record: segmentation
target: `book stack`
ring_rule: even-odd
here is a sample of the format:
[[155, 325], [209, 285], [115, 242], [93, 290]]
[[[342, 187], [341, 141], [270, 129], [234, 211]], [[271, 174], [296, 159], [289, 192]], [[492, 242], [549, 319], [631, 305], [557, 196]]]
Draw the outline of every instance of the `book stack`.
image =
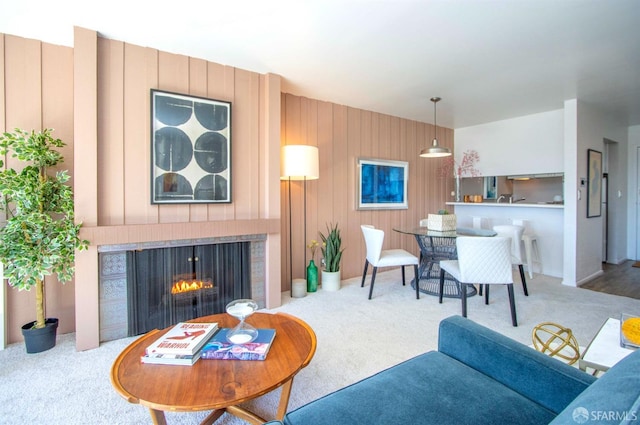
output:
[[258, 329], [258, 335], [256, 339], [250, 343], [238, 344], [234, 344], [229, 342], [226, 337], [227, 333], [230, 329], [226, 328], [222, 328], [210, 341], [205, 344], [200, 353], [202, 359], [237, 360], [265, 360], [275, 337], [275, 329]]
[[145, 353], [140, 359], [144, 363], [176, 365], [193, 365], [200, 357], [201, 349], [218, 329], [217, 323], [202, 323], [180, 322], [146, 348]]

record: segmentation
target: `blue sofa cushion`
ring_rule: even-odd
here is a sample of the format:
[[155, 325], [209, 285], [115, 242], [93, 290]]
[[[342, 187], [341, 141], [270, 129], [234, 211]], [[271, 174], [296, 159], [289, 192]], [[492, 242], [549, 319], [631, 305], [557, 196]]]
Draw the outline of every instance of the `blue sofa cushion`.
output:
[[613, 367], [567, 406], [551, 424], [599, 423], [614, 424], [640, 424], [640, 349], [628, 356]]
[[328, 395], [288, 413], [283, 422], [287, 425], [345, 425], [352, 424], [383, 425], [406, 424], [471, 425], [494, 424], [547, 424], [557, 415], [548, 409], [526, 398], [502, 384], [448, 356], [438, 352], [430, 352], [416, 357]]
[[592, 376], [574, 368], [494, 331], [460, 316], [451, 316], [440, 323], [438, 350], [444, 354], [456, 359], [505, 385], [529, 399], [534, 400], [557, 415], [574, 399], [597, 379]]

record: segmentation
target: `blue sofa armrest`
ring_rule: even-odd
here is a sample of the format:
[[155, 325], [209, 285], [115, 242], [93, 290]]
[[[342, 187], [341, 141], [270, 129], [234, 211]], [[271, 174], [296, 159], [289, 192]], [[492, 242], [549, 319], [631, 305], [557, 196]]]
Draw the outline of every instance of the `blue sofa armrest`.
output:
[[640, 348], [637, 351], [626, 357], [610, 369], [592, 385], [568, 405], [554, 420], [552, 424], [600, 423], [609, 424], [640, 424], [640, 372]]
[[540, 353], [533, 349], [461, 316], [452, 316], [440, 322], [438, 345], [439, 351], [479, 371], [533, 401], [558, 414], [574, 399], [596, 380], [593, 376]]

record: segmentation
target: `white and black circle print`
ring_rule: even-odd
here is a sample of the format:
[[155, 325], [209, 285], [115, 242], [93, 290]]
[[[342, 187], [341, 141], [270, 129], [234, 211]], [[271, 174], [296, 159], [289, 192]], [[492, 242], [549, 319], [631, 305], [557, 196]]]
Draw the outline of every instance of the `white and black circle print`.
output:
[[158, 200], [162, 200], [193, 199], [193, 190], [191, 185], [185, 177], [177, 173], [168, 172], [156, 177], [155, 186], [155, 198]]
[[164, 171], [179, 171], [185, 168], [191, 161], [193, 154], [192, 144], [189, 136], [180, 129], [175, 127], [163, 127], [155, 132], [155, 164]]
[[153, 124], [154, 200], [162, 202], [230, 202], [231, 185], [230, 142], [231, 135], [230, 104], [201, 98], [190, 98], [184, 95], [165, 93], [156, 93], [153, 98], [154, 111]]
[[206, 132], [197, 139], [194, 146], [195, 150], [195, 160], [202, 169], [210, 173], [219, 173], [228, 168], [227, 159], [227, 140], [222, 134], [215, 132]]
[[192, 115], [193, 106], [193, 102], [187, 99], [157, 95], [155, 98], [155, 118], [165, 125], [172, 126], [177, 126], [186, 123]]
[[194, 199], [199, 200], [222, 200], [227, 199], [227, 180], [223, 177], [219, 175], [207, 175], [200, 179], [196, 185], [194, 192]]
[[195, 102], [194, 109], [196, 118], [201, 125], [207, 129], [213, 131], [220, 131], [225, 129], [228, 125], [227, 119], [228, 115], [228, 107], [221, 105], [212, 105], [199, 102]]

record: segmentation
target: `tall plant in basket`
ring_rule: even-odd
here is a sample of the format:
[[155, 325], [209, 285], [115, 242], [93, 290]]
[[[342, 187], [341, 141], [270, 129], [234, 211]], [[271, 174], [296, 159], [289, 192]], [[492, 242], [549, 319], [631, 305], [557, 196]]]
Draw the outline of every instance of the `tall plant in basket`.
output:
[[[0, 171], [0, 207], [6, 214], [6, 222], [0, 229], [0, 261], [4, 266], [4, 275], [10, 285], [20, 290], [35, 290], [36, 306], [36, 320], [22, 327], [28, 352], [38, 352], [54, 347], [57, 319], [46, 319], [44, 289], [45, 276], [55, 274], [60, 282], [70, 281], [74, 273], [75, 250], [87, 249], [88, 242], [79, 238], [80, 225], [74, 222], [74, 201], [71, 187], [67, 183], [70, 177], [66, 171], [49, 172], [50, 169], [63, 161], [63, 156], [55, 149], [66, 145], [61, 140], [53, 137], [49, 128], [39, 132], [16, 129], [13, 133], [4, 133], [0, 138], [0, 156], [9, 154], [23, 163], [19, 169], [7, 168]], [[36, 333], [36, 345], [30, 346], [29, 336]], [[0, 167], [4, 167], [4, 163], [0, 158]]]
[[337, 223], [335, 224], [327, 224], [327, 235], [320, 233], [322, 244], [321, 250], [325, 263], [325, 267], [322, 272], [322, 288], [326, 290], [338, 290], [340, 287], [340, 263], [343, 251], [340, 231]]

